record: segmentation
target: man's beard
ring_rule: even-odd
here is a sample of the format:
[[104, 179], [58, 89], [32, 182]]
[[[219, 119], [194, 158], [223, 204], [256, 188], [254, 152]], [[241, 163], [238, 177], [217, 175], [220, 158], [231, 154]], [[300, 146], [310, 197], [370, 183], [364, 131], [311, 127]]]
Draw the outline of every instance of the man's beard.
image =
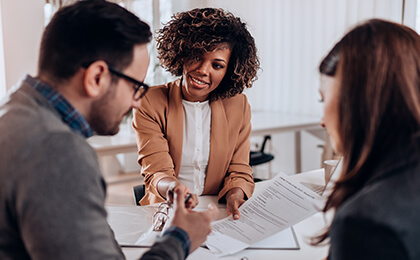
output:
[[95, 133], [99, 135], [114, 135], [118, 133], [122, 119], [122, 118], [118, 120], [112, 116], [114, 111], [113, 110], [114, 106], [112, 106], [114, 101], [115, 91], [116, 87], [115, 85], [111, 85], [108, 91], [101, 99], [94, 101], [91, 108], [90, 117], [90, 124]]

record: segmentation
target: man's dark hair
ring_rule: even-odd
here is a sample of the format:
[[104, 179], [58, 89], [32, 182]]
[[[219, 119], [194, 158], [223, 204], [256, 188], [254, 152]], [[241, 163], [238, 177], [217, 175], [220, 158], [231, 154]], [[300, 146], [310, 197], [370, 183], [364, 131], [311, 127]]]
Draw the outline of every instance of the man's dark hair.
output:
[[138, 44], [142, 44], [150, 42], [152, 34], [148, 25], [140, 20], [139, 18], [119, 5], [101, 0], [84, 0], [63, 8], [57, 11], [44, 31], [41, 43], [38, 67], [38, 75], [45, 74], [57, 81], [65, 80], [73, 76], [77, 72], [80, 67], [86, 66], [97, 60], [103, 60], [111, 64], [118, 69], [123, 69], [129, 65], [132, 61], [133, 51], [133, 47]]

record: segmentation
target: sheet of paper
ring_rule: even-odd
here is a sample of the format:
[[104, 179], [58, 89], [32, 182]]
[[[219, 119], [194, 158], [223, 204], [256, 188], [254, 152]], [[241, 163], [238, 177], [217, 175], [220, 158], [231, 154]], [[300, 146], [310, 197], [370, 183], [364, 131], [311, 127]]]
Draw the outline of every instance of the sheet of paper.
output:
[[279, 173], [276, 177], [266, 183], [263, 188], [256, 193], [240, 207], [240, 212], [241, 218], [238, 220], [233, 220], [231, 216], [221, 220], [217, 221], [212, 224], [213, 230], [207, 239], [206, 244], [216, 255], [221, 256], [235, 253], [296, 224], [319, 211], [324, 203], [322, 197], [302, 185], [298, 182], [294, 181], [284, 173]]
[[143, 246], [148, 247], [152, 246], [156, 239], [161, 233], [152, 230], [152, 216], [158, 207], [120, 206], [106, 206], [108, 214], [108, 222], [111, 228], [113, 229], [116, 240], [122, 246]]
[[293, 229], [293, 227], [290, 227], [271, 236], [256, 243], [251, 245], [246, 249], [266, 249], [287, 250], [296, 250], [300, 249], [300, 247]]

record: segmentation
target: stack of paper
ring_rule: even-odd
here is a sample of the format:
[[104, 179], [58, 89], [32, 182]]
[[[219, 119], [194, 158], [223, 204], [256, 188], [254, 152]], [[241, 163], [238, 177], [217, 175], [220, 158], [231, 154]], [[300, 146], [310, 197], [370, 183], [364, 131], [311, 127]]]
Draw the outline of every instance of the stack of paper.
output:
[[221, 220], [217, 221], [212, 224], [213, 230], [206, 242], [207, 247], [218, 256], [233, 254], [294, 225], [307, 218], [320, 210], [324, 203], [324, 199], [320, 196], [299, 183], [290, 179], [286, 174], [280, 173], [274, 178], [266, 183], [264, 187], [257, 192], [239, 208], [241, 216], [239, 220], [233, 220], [231, 216]]

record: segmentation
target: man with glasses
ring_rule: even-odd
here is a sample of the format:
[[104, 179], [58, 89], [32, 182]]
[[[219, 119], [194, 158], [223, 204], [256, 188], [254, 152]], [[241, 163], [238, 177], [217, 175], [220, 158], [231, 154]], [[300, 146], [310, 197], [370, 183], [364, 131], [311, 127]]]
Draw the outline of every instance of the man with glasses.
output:
[[[118, 5], [99, 0], [80, 1], [59, 10], [44, 31], [41, 44], [37, 77], [26, 76], [18, 88], [0, 104], [0, 144], [2, 148], [0, 165], [0, 259], [123, 259], [124, 255], [114, 238], [114, 234], [107, 223], [105, 206], [105, 183], [101, 175], [95, 152], [84, 139], [94, 134], [107, 135], [117, 134], [122, 118], [133, 108], [138, 107], [142, 96], [147, 92], [148, 86], [143, 83], [149, 62], [147, 46], [151, 38], [149, 26]], [[184, 259], [203, 242], [210, 231], [210, 222], [218, 213], [214, 206], [206, 212], [191, 212], [186, 209], [179, 191], [175, 189], [175, 214], [171, 226], [142, 259]]]
[[134, 90], [133, 99], [136, 100], [140, 100], [145, 94], [148, 91], [149, 87], [148, 85], [143, 82], [138, 81], [135, 79], [126, 75], [108, 64], [108, 68], [110, 72], [116, 75], [125, 79], [134, 84]]

